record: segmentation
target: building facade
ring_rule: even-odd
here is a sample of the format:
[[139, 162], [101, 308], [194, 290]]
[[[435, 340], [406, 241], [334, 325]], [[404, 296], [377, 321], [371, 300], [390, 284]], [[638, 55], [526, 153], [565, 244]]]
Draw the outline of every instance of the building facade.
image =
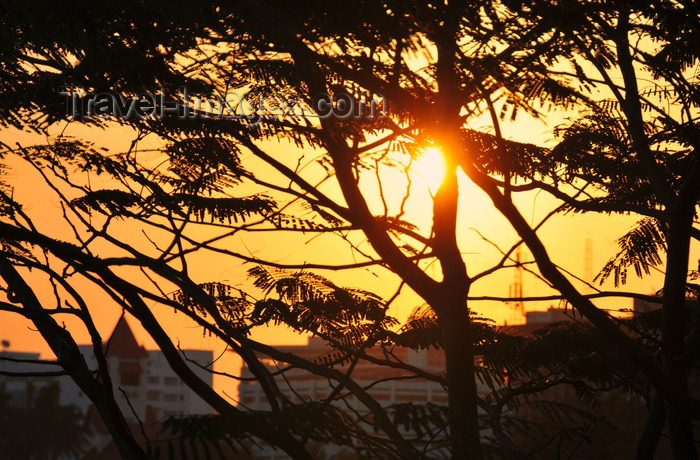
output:
[[[129, 423], [157, 424], [172, 416], [202, 415], [213, 413], [212, 409], [180, 379], [170, 367], [163, 353], [159, 350], [147, 350], [138, 343], [125, 318], [121, 317], [108, 340], [102, 345], [115, 393], [115, 398], [122, 412]], [[61, 370], [58, 365], [38, 364], [39, 354], [3, 351], [0, 355], [0, 389], [9, 396], [12, 404], [18, 407], [28, 407], [37, 390], [45, 385], [59, 383], [59, 405], [76, 405], [85, 417], [86, 428], [90, 431], [90, 458], [103, 458], [98, 454], [111, 443], [111, 438], [94, 406], [69, 376], [38, 376], [43, 372]], [[181, 350], [192, 370], [208, 385], [212, 386], [212, 373], [208, 371], [213, 361], [213, 352], [209, 350]], [[91, 345], [80, 345], [80, 350], [89, 366], [94, 369], [98, 365]]]
[[[383, 407], [406, 403], [447, 406], [448, 400], [447, 389], [437, 382], [416, 377], [410, 371], [377, 364], [360, 358], [349, 375], [353, 381], [363, 388]], [[258, 357], [271, 372], [276, 373], [276, 381], [281, 392], [293, 403], [305, 401], [323, 401], [330, 396], [335, 386], [326, 378], [298, 368], [292, 368], [284, 371], [283, 375], [278, 371], [287, 367], [286, 363], [278, 362], [263, 356]], [[373, 347], [365, 350], [366, 354], [374, 358], [399, 362], [418, 368], [429, 374], [445, 375], [445, 356], [443, 351], [432, 348], [417, 350], [399, 347], [391, 348], [389, 355], [383, 348]], [[293, 354], [318, 364], [329, 364], [338, 360], [342, 353], [332, 350], [321, 338], [311, 337], [306, 345], [275, 347], [281, 352]], [[254, 375], [244, 363], [240, 374], [243, 379], [239, 384], [239, 401], [243, 408], [253, 410], [270, 410], [263, 389], [254, 379]], [[331, 403], [349, 413], [360, 414], [369, 412], [352, 394]], [[355, 458], [339, 446], [326, 445], [316, 453], [316, 458]], [[274, 460], [288, 459], [282, 451], [266, 447], [254, 451], [255, 459]], [[432, 452], [435, 458], [449, 458], [449, 451], [439, 447]], [[334, 368], [345, 373], [349, 371], [350, 363], [334, 363]], [[400, 425], [399, 430], [410, 438], [412, 433]], [[479, 384], [478, 392], [489, 392], [488, 387]], [[485, 438], [491, 434], [485, 429], [482, 434]], [[370, 432], [372, 427], [366, 426], [366, 430]], [[446, 433], [442, 432], [438, 435], [444, 437]], [[436, 438], [437, 444], [441, 441]]]
[[[445, 388], [437, 382], [420, 379], [404, 379], [411, 374], [403, 369], [390, 368], [361, 360], [355, 366], [351, 375], [353, 380], [363, 387], [373, 384], [368, 390], [369, 394], [383, 405], [405, 402], [447, 404], [447, 393]], [[332, 388], [327, 379], [301, 369], [292, 369], [284, 373], [284, 378], [278, 377], [279, 390], [293, 402], [313, 400], [322, 400], [331, 394]], [[392, 352], [393, 359], [421, 369], [428, 373], [439, 374], [445, 370], [444, 352], [432, 348], [416, 351], [405, 348], [395, 348]], [[323, 364], [336, 358], [334, 354], [322, 339], [313, 336], [306, 345], [277, 347], [281, 352], [290, 353], [308, 360]], [[261, 386], [255, 380], [244, 380], [239, 383], [239, 398], [241, 405], [254, 410], [266, 410], [270, 409]], [[261, 358], [262, 362], [272, 371], [285, 366], [268, 358]], [[386, 359], [381, 348], [371, 348], [366, 351], [369, 355], [379, 359]], [[249, 379], [255, 377], [244, 363], [240, 375], [245, 379]], [[347, 370], [347, 364], [341, 364], [336, 367], [342, 371]], [[352, 404], [358, 404], [351, 395], [347, 400]], [[384, 381], [375, 384], [379, 379]]]

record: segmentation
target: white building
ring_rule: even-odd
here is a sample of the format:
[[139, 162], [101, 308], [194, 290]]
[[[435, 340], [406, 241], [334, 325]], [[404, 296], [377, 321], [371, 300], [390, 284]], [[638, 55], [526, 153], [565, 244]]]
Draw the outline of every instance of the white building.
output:
[[[429, 403], [446, 406], [448, 402], [447, 389], [437, 382], [419, 378], [410, 378], [413, 374], [406, 370], [379, 365], [365, 360], [359, 360], [353, 369], [351, 375], [352, 380], [361, 386], [367, 388], [367, 392], [384, 407], [402, 403], [424, 404]], [[281, 392], [293, 402], [308, 401], [322, 401], [334, 391], [330, 381], [326, 378], [298, 368], [293, 368], [284, 372], [283, 376], [278, 373], [275, 378]], [[373, 358], [397, 360], [420, 369], [429, 374], [438, 375], [445, 373], [445, 358], [444, 351], [430, 348], [417, 351], [406, 348], [396, 347], [391, 350], [391, 355], [387, 356], [382, 348], [374, 347], [364, 351]], [[339, 358], [340, 352], [333, 352], [323, 340], [313, 336], [306, 345], [276, 347], [279, 351], [292, 354], [320, 364], [329, 363]], [[255, 410], [271, 410], [262, 388], [255, 380], [243, 380], [239, 384], [239, 398], [242, 408]], [[341, 402], [332, 402], [339, 407], [347, 407], [351, 412], [362, 413], [367, 412], [365, 406], [353, 396], [349, 395]], [[267, 447], [254, 452], [256, 459], [273, 460], [290, 458], [281, 451]], [[274, 372], [287, 367], [286, 363], [277, 362], [269, 358], [260, 356], [261, 362]], [[339, 456], [337, 446], [326, 446], [325, 455], [318, 458], [335, 458]], [[241, 377], [250, 379], [254, 376], [244, 362], [241, 372]], [[334, 365], [338, 370], [345, 373], [350, 368], [348, 363]], [[448, 458], [449, 452], [438, 451], [433, 453], [442, 458]], [[489, 392], [487, 386], [479, 386], [478, 391]], [[484, 437], [491, 433], [483, 432]], [[398, 427], [405, 434], [409, 433]]]
[[9, 397], [9, 404], [14, 407], [25, 408], [29, 407], [32, 400], [38, 389], [57, 381], [61, 377], [23, 377], [24, 374], [42, 373], [48, 371], [60, 371], [60, 367], [49, 365], [43, 365], [36, 362], [39, 358], [39, 353], [16, 352], [2, 351], [0, 354], [0, 392], [7, 394]]
[[[171, 368], [161, 350], [147, 350], [137, 342], [135, 337], [125, 318], [121, 317], [112, 334], [103, 347], [114, 387], [116, 391], [115, 396], [127, 420], [134, 419], [133, 412], [137, 414], [142, 421], [150, 422], [164, 419], [170, 416], [175, 416], [213, 413], [211, 407], [184, 384]], [[182, 350], [186, 357], [201, 366], [189, 363], [195, 374], [211, 386], [213, 375], [203, 367], [210, 366], [213, 360], [213, 352], [206, 350]], [[89, 357], [88, 362], [91, 367], [96, 365], [91, 346], [81, 346], [84, 356]], [[85, 398], [78, 394], [73, 403], [80, 404]]]
[[[352, 379], [363, 387], [380, 380], [387, 379], [369, 388], [368, 393], [384, 406], [404, 402], [447, 404], [447, 392], [439, 383], [422, 379], [406, 380], [390, 380], [411, 375], [406, 370], [381, 366], [360, 359], [352, 372]], [[321, 400], [328, 396], [332, 390], [327, 378], [312, 374], [302, 369], [295, 368], [284, 373], [284, 378], [278, 377], [278, 382], [281, 392], [293, 402], [300, 402], [300, 398], [304, 400]], [[419, 368], [430, 374], [439, 374], [445, 370], [444, 352], [432, 348], [416, 351], [405, 348], [397, 348], [393, 350], [393, 357], [405, 363]], [[321, 338], [311, 337], [307, 345], [275, 347], [281, 352], [290, 353], [308, 360], [323, 363], [323, 359], [332, 360], [334, 355], [329, 355], [329, 347]], [[257, 381], [244, 381], [239, 383], [239, 398], [242, 405], [253, 410], [270, 410], [263, 391]], [[371, 348], [365, 351], [371, 356], [381, 359], [387, 359], [380, 348]], [[263, 357], [261, 361], [274, 371], [285, 366]], [[254, 376], [244, 363], [240, 377], [249, 378]], [[351, 395], [346, 401], [354, 405], [358, 404]], [[346, 365], [336, 367], [342, 371], [348, 370]]]
[[[128, 422], [150, 424], [162, 421], [171, 416], [209, 414], [213, 412], [210, 406], [184, 384], [171, 368], [161, 350], [147, 350], [138, 343], [126, 320], [123, 316], [118, 322], [111, 336], [103, 345], [116, 400]], [[0, 389], [11, 395], [12, 403], [20, 407], [27, 407], [33, 395], [39, 387], [55, 382], [60, 384], [59, 401], [60, 405], [74, 405], [80, 408], [92, 433], [91, 441], [94, 452], [99, 452], [112, 440], [94, 406], [69, 376], [47, 377], [32, 375], [39, 372], [60, 371], [60, 366], [34, 363], [39, 357], [38, 353], [3, 352], [0, 357], [0, 374]], [[207, 350], [182, 350], [184, 356], [200, 365], [188, 362], [192, 370], [207, 384], [212, 385], [212, 374], [204, 368], [211, 366], [214, 352]], [[97, 368], [92, 345], [78, 346], [91, 369]]]

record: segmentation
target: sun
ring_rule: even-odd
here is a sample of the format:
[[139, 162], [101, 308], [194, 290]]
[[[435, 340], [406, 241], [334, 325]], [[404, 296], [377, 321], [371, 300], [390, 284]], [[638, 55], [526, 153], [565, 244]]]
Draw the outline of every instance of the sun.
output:
[[438, 147], [428, 147], [422, 150], [422, 154], [413, 164], [411, 168], [416, 174], [424, 180], [432, 194], [436, 193], [439, 187], [443, 181], [446, 173], [446, 166], [443, 154]]

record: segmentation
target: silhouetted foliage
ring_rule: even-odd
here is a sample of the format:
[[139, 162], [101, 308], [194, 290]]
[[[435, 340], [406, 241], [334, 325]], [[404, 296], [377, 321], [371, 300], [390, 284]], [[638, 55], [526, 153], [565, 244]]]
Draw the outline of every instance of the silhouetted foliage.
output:
[[89, 429], [83, 423], [83, 415], [77, 407], [60, 405], [58, 399], [60, 390], [57, 383], [40, 386], [34, 389], [35, 393], [28, 401], [14, 401], [9, 393], [0, 392], [0, 450], [3, 459], [12, 460], [56, 460], [64, 456], [77, 456], [83, 454]]
[[[482, 454], [523, 455], [501, 420], [505, 410], [528, 401], [559, 423], [585, 418], [577, 406], [526, 399], [554, 385], [567, 385], [582, 400], [591, 402], [596, 391], [612, 389], [641, 395], [652, 385], [665, 411], [651, 414], [640, 451], [653, 453], [665, 419], [675, 458], [696, 458], [691, 419], [700, 417], [700, 403], [688, 390], [688, 374], [698, 360], [696, 316], [686, 314], [689, 250], [700, 238], [696, 221], [700, 182], [697, 118], [697, 1], [584, 1], [332, 2], [113, 2], [104, 5], [79, 2], [4, 2], [0, 11], [0, 125], [52, 135], [40, 146], [5, 144], [1, 156], [17, 156], [37, 170], [63, 205], [71, 236], [38, 227], [7, 186], [2, 191], [0, 274], [8, 297], [4, 309], [30, 318], [73, 379], [96, 405], [124, 456], [145, 459], [116, 406], [108, 373], [97, 347], [99, 370], [88, 369], [68, 331], [53, 318], [58, 309], [83, 321], [96, 343], [99, 336], [77, 279], [95, 286], [142, 323], [182, 379], [221, 415], [171, 426], [190, 437], [256, 438], [280, 448], [293, 458], [311, 458], [305, 441], [337, 441], [370, 453], [377, 438], [357, 428], [367, 421], [382, 437], [387, 457], [419, 458], [427, 434], [454, 458], [482, 458]], [[543, 190], [561, 202], [560, 211], [636, 214], [640, 223], [619, 240], [620, 250], [598, 276], [624, 285], [630, 266], [638, 276], [665, 265], [660, 333], [642, 333], [642, 320], [625, 325], [594, 305], [567, 272], [555, 265], [537, 231], [547, 220], [534, 224], [522, 216], [516, 195]], [[589, 321], [590, 325], [557, 324], [529, 337], [510, 337], [470, 311], [472, 283], [513, 263], [512, 251], [522, 244], [531, 251], [538, 275]], [[192, 373], [151, 308], [154, 303], [183, 313], [241, 357], [264, 389], [270, 412], [251, 415], [214, 392]], [[384, 408], [344, 372], [373, 347], [397, 347], [443, 350], [447, 370], [437, 376], [389, 359], [375, 359], [374, 364], [400, 368], [447, 387], [450, 401], [443, 414], [433, 406]], [[158, 87], [171, 97], [186, 98], [181, 91], [225, 96], [235, 89], [255, 106], [249, 118], [193, 117], [70, 118], [59, 90], [79, 86], [92, 93], [115, 92], [130, 100]], [[485, 192], [520, 239], [494, 266], [476, 274], [458, 239], [458, 169]], [[400, 201], [388, 206], [380, 168], [405, 169], [428, 146], [441, 145], [447, 164], [446, 176], [433, 198], [433, 226], [422, 229], [406, 217], [410, 180]], [[253, 254], [235, 238], [255, 234], [319, 237], [333, 235], [349, 245], [358, 262], [344, 264], [333, 254], [323, 254], [319, 262], [282, 263], [278, 254]], [[391, 302], [361, 288], [344, 288], [316, 270], [386, 268], [425, 301], [403, 325], [386, 313]], [[339, 388], [326, 402], [297, 405], [282, 393], [264, 358], [325, 377]], [[253, 339], [253, 328], [272, 323], [317, 335], [333, 349], [317, 360], [288, 355]], [[553, 109], [572, 112], [570, 119], [554, 130], [555, 146], [548, 148], [505, 136], [502, 127], [523, 116], [540, 118]], [[320, 95], [382, 95], [382, 117], [320, 117], [313, 100]], [[190, 261], [201, 254], [255, 264], [244, 286], [203, 278]], [[94, 128], [118, 127], [134, 136], [126, 151], [106, 150], [57, 128], [67, 121]], [[49, 308], [33, 293], [27, 267], [54, 281], [57, 308]], [[330, 403], [351, 394], [363, 403], [368, 419], [347, 421]], [[266, 113], [262, 103], [275, 98], [310, 109], [305, 113]], [[374, 209], [360, 178], [375, 174], [384, 211]], [[468, 124], [482, 115], [491, 121], [487, 133]], [[291, 413], [300, 414], [305, 432], [289, 429]], [[146, 237], [127, 237], [115, 223], [132, 226]], [[328, 426], [316, 427], [308, 414], [318, 412]], [[419, 441], [403, 435], [399, 427], [410, 426]], [[482, 449], [485, 426], [491, 430], [488, 448]], [[262, 418], [260, 423], [241, 423], [248, 415]], [[430, 263], [439, 268], [434, 277], [424, 268]], [[569, 438], [582, 432], [562, 427]]]

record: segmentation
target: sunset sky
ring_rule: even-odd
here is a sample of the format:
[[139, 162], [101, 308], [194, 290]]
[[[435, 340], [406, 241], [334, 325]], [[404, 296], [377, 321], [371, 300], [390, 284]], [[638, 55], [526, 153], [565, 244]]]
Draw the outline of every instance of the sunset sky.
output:
[[[593, 248], [593, 274], [597, 273], [617, 249], [615, 241], [637, 221], [634, 217], [615, 215], [569, 215], [555, 216], [539, 231], [555, 262], [576, 276], [584, 277], [585, 240], [591, 239]], [[460, 182], [459, 242], [469, 271], [472, 275], [496, 263], [500, 257], [499, 251], [483, 240], [480, 233], [506, 250], [516, 241], [515, 232], [479, 189], [462, 175]], [[351, 263], [362, 259], [354, 254], [347, 243], [334, 236], [303, 234], [281, 236], [274, 232], [236, 236], [226, 240], [226, 246], [247, 255], [266, 258], [283, 264], [320, 263]], [[31, 167], [15, 157], [6, 159], [8, 167], [3, 180], [12, 186], [15, 200], [25, 204], [24, 209], [42, 230], [58, 239], [71, 239], [70, 228], [63, 222], [58, 200]], [[425, 234], [430, 227], [432, 215], [430, 194], [440, 180], [441, 168], [438, 150], [431, 150], [414, 164], [410, 174], [413, 185], [404, 218], [413, 223]], [[189, 258], [191, 272], [196, 281], [220, 281], [243, 286], [249, 284], [245, 271], [252, 266], [229, 257], [201, 253]], [[389, 298], [399, 286], [398, 278], [382, 268], [375, 267], [341, 272], [325, 271], [320, 272], [342, 286], [363, 288]], [[216, 357], [224, 348], [206, 336], [182, 315], [174, 315], [170, 308], [156, 307], [159, 316], [176, 343], [185, 348], [213, 349]], [[47, 346], [27, 321], [8, 313], [0, 313], [0, 339], [11, 341], [10, 351], [41, 351], [46, 357], [51, 356]], [[543, 145], [552, 145], [551, 127], [562, 119], [556, 112], [543, 122], [524, 117], [504, 127], [505, 137]], [[63, 133], [89, 139], [116, 152], [127, 148], [134, 135], [128, 128], [88, 129], [72, 122]], [[105, 295], [86, 283], [78, 283], [85, 289], [99, 329], [107, 337], [121, 313]], [[476, 283], [471, 290], [471, 296], [507, 296], [515, 275], [514, 269], [505, 269]], [[557, 205], [545, 192], [522, 194], [517, 203], [525, 216], [534, 224]], [[390, 210], [401, 202], [407, 184], [405, 173], [383, 166], [381, 176], [387, 203]], [[277, 327], [259, 329], [252, 337], [271, 344], [305, 343], [306, 337]], [[508, 306], [501, 302], [473, 302], [470, 307], [500, 323], [517, 320]], [[392, 315], [404, 321], [414, 308], [422, 303], [407, 287], [389, 309]], [[654, 273], [641, 280], [633, 276], [622, 289], [650, 295], [662, 286], [662, 274]], [[362, 177], [361, 185], [375, 212], [382, 213], [382, 206], [373, 172]], [[42, 136], [10, 130], [2, 133], [2, 141], [11, 145], [18, 142], [25, 146], [46, 142]], [[523, 277], [524, 296], [538, 296], [554, 294], [552, 290], [526, 272]], [[293, 164], [301, 153], [286, 144], [268, 142], [265, 146]], [[124, 240], [145, 248], [150, 244], [133, 225], [123, 224]], [[239, 362], [230, 352], [217, 363], [217, 369], [237, 372]], [[631, 300], [609, 299], [595, 302], [600, 306], [611, 309], [631, 308]], [[148, 150], [159, 145], [153, 139], [138, 145], [144, 152], [140, 158], [155, 162], [158, 156]], [[64, 318], [79, 343], [87, 343], [87, 333], [68, 318]], [[153, 342], [131, 318], [130, 323], [146, 348], [156, 348]], [[37, 279], [33, 287], [47, 299], [51, 299], [51, 287]], [[557, 302], [526, 302], [525, 310], [543, 310]], [[236, 383], [226, 383], [216, 376], [216, 386], [229, 392]], [[488, 122], [478, 118], [472, 126], [478, 130], [488, 130]], [[201, 236], [213, 234], [211, 229], [198, 229], [196, 234]], [[304, 172], [312, 177], [318, 173], [312, 164]], [[434, 266], [426, 266], [427, 272], [432, 275], [439, 273]], [[232, 193], [245, 193], [255, 189], [244, 187]], [[93, 186], [100, 183], [100, 178], [92, 176], [90, 180]], [[699, 252], [696, 246], [690, 260], [697, 260]], [[333, 195], [333, 184], [329, 183], [324, 190]], [[602, 289], [615, 290], [609, 280]], [[306, 158], [312, 158], [318, 153], [305, 151]], [[355, 234], [355, 243], [362, 243], [362, 238]], [[531, 259], [525, 250], [523, 260]], [[360, 248], [369, 249], [365, 242]]]

